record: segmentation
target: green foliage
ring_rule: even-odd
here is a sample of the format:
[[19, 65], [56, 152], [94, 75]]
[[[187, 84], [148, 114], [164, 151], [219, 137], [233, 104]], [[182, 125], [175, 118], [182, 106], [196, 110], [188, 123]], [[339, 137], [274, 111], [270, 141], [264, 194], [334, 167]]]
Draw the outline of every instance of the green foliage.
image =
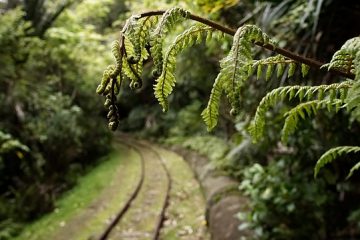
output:
[[326, 99], [324, 100], [314, 100], [305, 102], [298, 105], [287, 112], [283, 115], [286, 117], [282, 131], [281, 136], [282, 142], [286, 143], [290, 135], [294, 133], [297, 127], [298, 123], [301, 119], [305, 120], [307, 116], [310, 117], [313, 115], [316, 115], [319, 109], [326, 108], [329, 112], [333, 111], [338, 112], [343, 105], [344, 101], [340, 99]]
[[[185, 49], [210, 37], [214, 27], [199, 25], [192, 26], [175, 38], [165, 54], [163, 52], [165, 36], [175, 27], [177, 23], [190, 17], [191, 13], [180, 8], [173, 8], [165, 11], [154, 30], [152, 30], [155, 20], [151, 21], [149, 16], [142, 20], [142, 15], [130, 17], [121, 32], [120, 42], [116, 42], [112, 51], [117, 65], [108, 67], [98, 88], [97, 92], [106, 96], [105, 106], [110, 106], [108, 115], [110, 129], [115, 130], [119, 122], [118, 110], [115, 104], [116, 96], [120, 90], [123, 72], [133, 81], [129, 84], [133, 89], [143, 86], [140, 77], [143, 60], [147, 58], [146, 45], [150, 44], [150, 51], [155, 67], [154, 74], [157, 78], [154, 88], [155, 96], [162, 107], [163, 111], [168, 111], [168, 96], [172, 93], [176, 81], [175, 76], [176, 56]], [[234, 36], [232, 46], [228, 54], [220, 62], [220, 71], [215, 80], [207, 106], [203, 111], [201, 115], [206, 124], [209, 131], [217, 125], [222, 92], [225, 92], [232, 108], [230, 114], [234, 116], [239, 115], [241, 90], [246, 81], [256, 72], [257, 80], [265, 74], [265, 80], [270, 81], [276, 68], [276, 78], [282, 78], [288, 65], [287, 77], [293, 77], [297, 67], [300, 66], [302, 77], [307, 77], [310, 67], [301, 58], [289, 59], [281, 54], [258, 60], [255, 60], [252, 51], [253, 44], [276, 50], [276, 45], [260, 28], [254, 25], [244, 25], [237, 30]], [[349, 112], [357, 108], [359, 101], [358, 86], [360, 63], [359, 36], [347, 41], [339, 51], [335, 53], [330, 63], [322, 67], [327, 67], [328, 71], [340, 71], [355, 74], [355, 84], [351, 81], [314, 86], [308, 85], [283, 86], [274, 89], [263, 98], [257, 108], [254, 119], [249, 127], [249, 131], [255, 142], [263, 137], [265, 126], [265, 116], [267, 111], [278, 102], [287, 98], [291, 101], [297, 99], [301, 103], [287, 113], [282, 133], [282, 140], [287, 141], [290, 134], [295, 131], [299, 118], [305, 118], [305, 111], [309, 116], [321, 108], [327, 107], [328, 111], [337, 111], [345, 105]], [[120, 81], [117, 80], [119, 74]]]
[[258, 27], [251, 25], [246, 25], [239, 28], [234, 36], [233, 45], [228, 55], [220, 61], [220, 71], [215, 81], [207, 108], [202, 113], [203, 118], [208, 127], [208, 130], [214, 129], [217, 123], [219, 103], [222, 91], [225, 91], [232, 107], [233, 108], [232, 113], [236, 114], [239, 110], [239, 93], [240, 89], [249, 76], [249, 70], [252, 66], [251, 65], [253, 56], [251, 51], [252, 41], [262, 45], [269, 44], [271, 43], [269, 37], [261, 31]]
[[334, 53], [334, 54], [329, 64], [326, 64], [322, 67], [326, 67], [329, 70], [333, 70], [337, 69], [338, 70], [342, 70], [345, 72], [352, 73], [356, 75], [356, 80], [360, 79], [358, 74], [360, 71], [359, 69], [358, 71], [358, 67], [360, 63], [360, 53], [359, 55], [360, 47], [360, 37], [356, 37], [346, 41], [341, 48], [341, 49]]
[[185, 137], [181, 138], [181, 137], [168, 138], [165, 143], [172, 144], [177, 144], [181, 146], [198, 152], [206, 156], [215, 163], [223, 159], [229, 151], [229, 147], [226, 142], [222, 139], [214, 136], [194, 136], [190, 137]]
[[176, 82], [175, 77], [176, 57], [179, 53], [185, 49], [194, 45], [202, 43], [204, 39], [209, 40], [211, 39], [211, 35], [214, 29], [207, 27], [203, 25], [196, 25], [191, 27], [187, 30], [181, 34], [177, 36], [173, 43], [170, 45], [166, 53], [163, 61], [163, 65], [161, 69], [161, 75], [156, 79], [156, 83], [154, 86], [154, 92], [155, 96], [159, 102], [162, 107], [164, 112], [168, 110], [168, 103], [167, 98], [172, 92]]
[[163, 61], [163, 40], [167, 33], [171, 31], [175, 27], [177, 23], [186, 19], [189, 17], [189, 12], [183, 9], [175, 7], [168, 10], [163, 14], [159, 22], [151, 36], [150, 43], [151, 48], [150, 49], [151, 53], [154, 63], [155, 67], [154, 76], [158, 76], [162, 73]]
[[[321, 169], [327, 164], [331, 163], [334, 160], [339, 156], [351, 153], [356, 153], [360, 151], [360, 147], [354, 146], [338, 146], [340, 147], [335, 147], [330, 149], [323, 154], [316, 163], [314, 175], [316, 177]], [[353, 172], [359, 168], [359, 164], [356, 164], [350, 171], [348, 177], [350, 177], [353, 173]]]
[[[52, 210], [55, 197], [75, 183], [78, 175], [99, 156], [109, 149], [110, 136], [102, 124], [101, 112], [93, 110], [100, 108], [101, 102], [93, 98], [93, 89], [96, 85], [92, 76], [101, 74], [104, 62], [111, 62], [105, 53], [105, 37], [94, 31], [95, 26], [74, 17], [76, 9], [83, 7], [82, 3], [75, 4], [70, 10], [66, 6], [60, 9], [57, 1], [47, 3], [35, 11], [44, 11], [44, 16], [37, 16], [38, 20], [52, 17], [51, 24], [34, 29], [36, 19], [29, 19], [30, 7], [10, 9], [1, 9], [0, 20], [0, 104], [0, 149], [0, 223], [5, 219], [12, 219], [15, 227], [17, 222], [32, 220]], [[19, 5], [25, 4], [45, 1], [19, 1]]]
[[[345, 81], [345, 82], [326, 85], [312, 86], [298, 86], [300, 85], [280, 87], [275, 89], [270, 92], [262, 99], [257, 108], [254, 119], [249, 128], [249, 130], [255, 142], [262, 138], [264, 132], [265, 122], [266, 113], [271, 106], [273, 106], [281, 100], [288, 98], [288, 100], [299, 99], [297, 100], [301, 101], [305, 99], [310, 100], [314, 99], [320, 101], [324, 100], [325, 97], [329, 97], [327, 105], [331, 106], [334, 100], [334, 96], [339, 96], [339, 98], [347, 92], [343, 90], [352, 87], [352, 81]], [[294, 109], [295, 112], [301, 110], [301, 107]], [[345, 96], [341, 97], [344, 99]]]
[[[247, 167], [243, 170], [242, 179], [239, 187], [241, 192], [249, 198], [249, 210], [241, 212], [237, 215], [242, 223], [239, 227], [239, 231], [253, 230], [255, 239], [320, 239], [324, 238], [325, 231], [324, 214], [323, 210], [326, 206], [326, 202], [330, 200], [331, 194], [323, 190], [323, 181], [316, 182], [308, 180], [312, 178], [304, 172], [299, 170], [297, 164], [289, 165], [289, 159], [278, 159], [267, 166], [262, 166], [256, 163], [251, 166]], [[297, 172], [296, 176], [291, 176], [291, 172]]]
[[[356, 132], [359, 123], [353, 121], [347, 126], [347, 110], [352, 114], [352, 120], [360, 120], [360, 114], [355, 114], [358, 103], [358, 76], [355, 72], [356, 66], [352, 63], [354, 71], [349, 72], [344, 68], [323, 69], [332, 73], [321, 79], [321, 73], [310, 71], [308, 65], [304, 64], [301, 56], [317, 56], [322, 59], [331, 57], [333, 46], [340, 46], [343, 35], [330, 33], [324, 30], [336, 25], [337, 29], [351, 30], [335, 23], [319, 19], [320, 16], [328, 16], [323, 9], [330, 5], [332, 10], [341, 5], [332, 1], [297, 1], [238, 1], [235, 8], [229, 9], [224, 8], [217, 14], [211, 15], [211, 18], [226, 22], [225, 26], [236, 26], [254, 22], [278, 41], [276, 46], [294, 49], [299, 56], [294, 59], [279, 55], [269, 56], [269, 52], [254, 47], [254, 42], [243, 43], [237, 46], [234, 39], [232, 45], [225, 37], [219, 40], [220, 45], [200, 45], [199, 50], [210, 54], [204, 61], [217, 62], [216, 58], [222, 58], [220, 65], [220, 72], [224, 72], [224, 66], [230, 67], [228, 73], [219, 73], [212, 85], [210, 100], [202, 114], [209, 131], [219, 124], [216, 134], [222, 134], [239, 145], [232, 149], [239, 154], [229, 161], [230, 172], [238, 177], [239, 169], [243, 169], [245, 164], [253, 163], [254, 159], [267, 166], [261, 167], [266, 170], [258, 184], [253, 184], [251, 200], [257, 204], [252, 214], [246, 219], [254, 230], [266, 239], [325, 239], [340, 235], [349, 230], [344, 227], [344, 217], [347, 213], [341, 206], [348, 210], [355, 205], [343, 204], [354, 196], [344, 195], [338, 184], [334, 185], [342, 175], [343, 165], [337, 167], [331, 171], [324, 169], [320, 179], [312, 181], [314, 160], [325, 150], [335, 144], [356, 145]], [[156, 126], [161, 136], [172, 135], [189, 136], [193, 128], [185, 128], [194, 121], [195, 106], [191, 111], [179, 111], [180, 106], [190, 106], [189, 102], [203, 98], [210, 89], [202, 88], [207, 78], [197, 78], [216, 68], [192, 62], [191, 56], [199, 53], [192, 49], [192, 55], [186, 52], [176, 59], [176, 75], [169, 80], [172, 98], [164, 97], [172, 106], [168, 114], [158, 122], [152, 120], [157, 111], [152, 112], [152, 105], [147, 103], [144, 112], [150, 112], [145, 122]], [[269, 97], [268, 102], [260, 107], [265, 107], [260, 117], [264, 120], [263, 132], [258, 137], [258, 144], [252, 144], [246, 132], [250, 119], [262, 97], [280, 86], [283, 95]], [[335, 77], [340, 72], [355, 74], [355, 81], [344, 81]], [[165, 34], [162, 49], [166, 49], [176, 37], [172, 34]], [[147, 101], [150, 90], [145, 86], [136, 96]], [[210, 13], [212, 4], [218, 6], [225, 1], [212, 2], [201, 1]], [[261, 199], [261, 195], [269, 187], [274, 193], [269, 199]], [[220, 108], [223, 91], [227, 96], [232, 109], [227, 104]], [[190, 145], [200, 150], [207, 147], [193, 140]], [[279, 53], [280, 48], [265, 44], [267, 49]], [[238, 61], [235, 52], [242, 48], [246, 51], [239, 53], [244, 56]], [[340, 204], [324, 209], [324, 201]], [[285, 161], [291, 161], [300, 168], [284, 167], [280, 165], [289, 166]], [[234, 127], [230, 122], [229, 109], [232, 116], [236, 115]], [[295, 132], [303, 118], [311, 121], [302, 121], [303, 130]], [[290, 155], [281, 164], [274, 166], [284, 155]], [[309, 63], [317, 68], [318, 63], [310, 59]], [[359, 33], [346, 31], [348, 37]], [[176, 77], [177, 91], [172, 90]], [[151, 3], [154, 9], [162, 3]], [[280, 132], [282, 140], [286, 145], [279, 143]], [[271, 174], [269, 168], [277, 168]], [[195, 1], [191, 7], [195, 6], [200, 1]], [[286, 98], [283, 105], [277, 104]], [[179, 2], [179, 6], [185, 6], [184, 2]], [[279, 105], [273, 111], [270, 107]], [[266, 81], [253, 81], [257, 78]], [[126, 102], [134, 102], [127, 98]], [[331, 189], [331, 193], [323, 191]], [[223, 51], [228, 56], [224, 58]], [[199, 73], [189, 75], [195, 71]], [[188, 30], [190, 25], [185, 25]], [[352, 104], [348, 104], [352, 98]], [[229, 76], [226, 80], [225, 74]]]
[[7, 154], [13, 151], [18, 150], [25, 152], [29, 152], [30, 150], [26, 145], [22, 144], [19, 140], [15, 139], [9, 134], [3, 133], [5, 132], [0, 131], [0, 155]]

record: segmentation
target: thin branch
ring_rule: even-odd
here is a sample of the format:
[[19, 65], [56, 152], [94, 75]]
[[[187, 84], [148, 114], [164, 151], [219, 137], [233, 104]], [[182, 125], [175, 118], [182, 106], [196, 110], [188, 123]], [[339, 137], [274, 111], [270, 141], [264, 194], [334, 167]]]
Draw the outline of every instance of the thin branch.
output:
[[[259, 43], [254, 43], [261, 47], [275, 52], [291, 59], [308, 65], [314, 68], [325, 70], [320, 67], [325, 64], [321, 62], [314, 59], [309, 58], [302, 56], [283, 48], [277, 47], [274, 48], [274, 46], [269, 44], [262, 45]], [[190, 13], [189, 18], [193, 20], [204, 24], [225, 33], [234, 36], [236, 32], [236, 30], [226, 27], [208, 19], [195, 15]], [[340, 70], [334, 69], [330, 69], [329, 72], [351, 79], [355, 79], [355, 75], [349, 72], [345, 72]], [[158, 15], [162, 15], [166, 12], [162, 10], [157, 11], [150, 11], [142, 13], [138, 15], [140, 18]]]

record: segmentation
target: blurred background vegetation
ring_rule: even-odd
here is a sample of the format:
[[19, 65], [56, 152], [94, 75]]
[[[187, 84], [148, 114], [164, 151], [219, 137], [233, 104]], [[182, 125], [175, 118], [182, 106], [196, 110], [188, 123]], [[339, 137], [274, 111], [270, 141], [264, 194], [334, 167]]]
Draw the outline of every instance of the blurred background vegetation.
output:
[[[28, 223], [53, 210], [55, 200], [65, 191], [75, 185], [77, 178], [99, 163], [99, 157], [108, 153], [111, 147], [111, 135], [108, 130], [102, 100], [94, 93], [103, 69], [112, 61], [110, 54], [110, 43], [116, 39], [125, 19], [134, 13], [177, 6], [234, 28], [246, 23], [256, 24], [285, 47], [303, 55], [327, 62], [331, 59], [332, 54], [349, 38], [359, 35], [360, 2], [356, 0], [343, 1], [337, 0], [173, 0], [118, 1], [114, 0], [51, 1], [39, 0], [1, 0], [0, 6], [0, 239], [9, 239], [14, 236]], [[144, 86], [134, 94], [129, 88], [124, 91], [118, 101], [121, 114], [121, 131], [128, 132], [169, 144], [179, 144], [208, 156], [219, 173], [232, 176], [239, 181], [239, 191], [250, 198], [250, 212], [238, 214], [244, 223], [238, 230], [254, 229], [259, 239], [360, 239], [360, 204], [359, 177], [355, 175], [350, 181], [344, 181], [348, 162], [334, 163], [317, 180], [313, 179], [313, 166], [321, 154], [331, 147], [339, 145], [359, 145], [359, 120], [341, 111], [337, 114], [320, 113], [312, 120], [304, 121], [286, 146], [280, 143], [281, 116], [291, 105], [282, 104], [268, 113], [269, 123], [265, 139], [257, 144], [252, 144], [246, 130], [259, 102], [268, 90], [280, 85], [276, 79], [266, 82], [252, 81], [242, 93], [242, 111], [235, 120], [229, 114], [230, 107], [223, 101], [219, 125], [212, 134], [207, 132], [200, 115], [206, 103], [219, 67], [218, 62], [231, 47], [231, 38], [225, 38], [220, 41], [198, 46], [186, 51], [178, 58], [176, 90], [170, 99], [170, 111], [164, 115], [152, 94], [151, 63], [147, 63], [147, 69], [144, 73]], [[338, 81], [337, 77], [313, 71], [306, 81], [312, 84], [329, 83]], [[290, 80], [290, 84], [297, 84], [304, 80], [297, 74]], [[258, 49], [257, 57], [270, 56], [270, 52]]]

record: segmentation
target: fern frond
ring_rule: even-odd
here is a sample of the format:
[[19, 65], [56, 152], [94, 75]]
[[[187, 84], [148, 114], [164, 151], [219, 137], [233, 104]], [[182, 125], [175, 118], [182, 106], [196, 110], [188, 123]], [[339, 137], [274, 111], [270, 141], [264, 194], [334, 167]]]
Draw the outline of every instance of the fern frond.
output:
[[234, 111], [237, 111], [239, 107], [239, 100], [240, 90], [243, 84], [249, 77], [249, 75], [252, 71], [253, 55], [251, 50], [253, 42], [261, 45], [270, 44], [274, 45], [266, 34], [261, 31], [261, 29], [256, 26], [252, 25], [244, 25], [238, 29], [234, 36], [233, 40], [233, 44], [231, 49], [227, 56], [220, 61], [220, 70], [219, 74], [224, 80], [222, 86], [226, 93], [232, 107]]
[[196, 44], [200, 44], [204, 40], [209, 40], [211, 35], [215, 29], [203, 25], [199, 25], [192, 26], [192, 27], [182, 33], [183, 34], [178, 35], [171, 45], [169, 47], [164, 57], [163, 66], [162, 65], [161, 75], [156, 79], [156, 83], [154, 86], [154, 93], [156, 98], [159, 102], [162, 107], [164, 112], [168, 110], [168, 103], [167, 98], [172, 92], [176, 81], [175, 76], [176, 58], [179, 53], [185, 49], [192, 46]]
[[294, 98], [301, 100], [311, 94], [312, 97], [315, 93], [318, 93], [317, 100], [323, 100], [325, 95], [326, 95], [333, 90], [340, 95], [340, 89], [349, 88], [353, 85], [351, 81], [345, 81], [341, 83], [336, 83], [328, 85], [310, 86], [298, 86], [300, 85], [280, 87], [275, 89], [270, 92], [263, 98], [258, 106], [253, 120], [249, 127], [249, 131], [253, 138], [255, 142], [259, 140], [263, 135], [264, 128], [265, 124], [265, 115], [269, 108], [274, 105], [279, 101], [287, 97], [290, 100]]
[[349, 73], [352, 73], [356, 75], [358, 80], [360, 77], [359, 73], [360, 55], [360, 37], [354, 37], [354, 38], [347, 40], [341, 48], [341, 49], [336, 52], [335, 53], [332, 58], [329, 64], [326, 64], [321, 67], [327, 67], [329, 71], [330, 69], [339, 70]]
[[350, 170], [346, 178], [347, 179], [349, 179], [354, 173], [356, 171], [360, 168], [360, 162], [359, 162], [355, 164]]
[[[109, 65], [103, 73], [103, 75], [101, 81], [96, 90], [96, 92], [100, 95], [104, 95], [108, 94], [110, 90], [110, 86], [112, 81], [112, 79], [117, 79], [117, 77], [120, 73], [122, 68], [122, 54], [120, 48], [120, 44], [117, 40], [112, 43], [112, 47], [111, 51], [115, 60], [115, 65]], [[118, 82], [116, 82], [116, 85], [118, 85]]]
[[[323, 154], [317, 162], [314, 169], [314, 175], [316, 178], [319, 172], [326, 164], [330, 163], [335, 159], [340, 156], [344, 154], [355, 153], [360, 151], [360, 147], [358, 146], [338, 146], [340, 147], [335, 147], [330, 149]], [[353, 171], [357, 169], [359, 167], [354, 166], [355, 168]], [[350, 172], [351, 174], [351, 169]]]
[[360, 81], [357, 81], [349, 91], [347, 96], [345, 100], [348, 111], [351, 111], [359, 107], [360, 105]]
[[115, 65], [109, 65], [106, 69], [105, 71], [104, 69], [103, 75], [101, 81], [96, 90], [96, 92], [100, 95], [105, 95], [109, 93], [111, 88], [111, 84], [113, 77], [112, 79], [112, 74], [114, 73], [116, 69]]
[[189, 12], [183, 9], [175, 7], [166, 11], [162, 16], [157, 26], [153, 32], [150, 37], [150, 49], [152, 57], [154, 62], [155, 68], [154, 75], [159, 76], [161, 73], [163, 62], [163, 41], [165, 34], [172, 30], [177, 23], [181, 21], [186, 20], [189, 16]]
[[[247, 75], [251, 76], [253, 72], [256, 68], [257, 70], [257, 79], [260, 79], [263, 74], [264, 67], [267, 66], [265, 77], [266, 81], [270, 79], [275, 69], [276, 66], [277, 70], [277, 78], [279, 78], [284, 74], [286, 65], [290, 65], [290, 68], [292, 65], [292, 67], [291, 71], [295, 71], [296, 67], [296, 65], [294, 61], [287, 58], [281, 55], [275, 55], [277, 56], [273, 56], [263, 59], [257, 60], [252, 62], [252, 71]], [[289, 73], [289, 77], [293, 75], [293, 73]]]
[[281, 134], [281, 139], [283, 143], [287, 142], [289, 136], [294, 133], [297, 127], [298, 123], [300, 119], [304, 119], [308, 116], [315, 115], [319, 109], [323, 108], [327, 108], [328, 111], [333, 111], [337, 112], [344, 103], [344, 101], [340, 99], [326, 99], [324, 100], [318, 100], [308, 101], [300, 104], [293, 108], [289, 111], [284, 114], [286, 118]]
[[202, 117], [204, 121], [207, 126], [207, 130], [210, 131], [217, 125], [219, 112], [219, 107], [222, 91], [222, 81], [224, 80], [223, 75], [219, 74], [216, 79], [213, 85], [213, 87], [211, 91], [210, 99], [209, 99], [207, 107], [205, 108], [201, 114]]
[[137, 70], [137, 65], [133, 65], [129, 64], [129, 62], [124, 58], [123, 57], [122, 64], [122, 73], [128, 77], [131, 80], [135, 82], [140, 81], [140, 76]]
[[[145, 45], [149, 40], [150, 30], [156, 25], [157, 21], [157, 16], [150, 16], [145, 18], [141, 18], [137, 15], [132, 15], [126, 22], [121, 32], [122, 36], [126, 37], [126, 42], [125, 46], [126, 54], [128, 61], [132, 64], [138, 63], [142, 59], [146, 59], [148, 56], [147, 51], [144, 52]], [[145, 56], [143, 55], [145, 52]]]

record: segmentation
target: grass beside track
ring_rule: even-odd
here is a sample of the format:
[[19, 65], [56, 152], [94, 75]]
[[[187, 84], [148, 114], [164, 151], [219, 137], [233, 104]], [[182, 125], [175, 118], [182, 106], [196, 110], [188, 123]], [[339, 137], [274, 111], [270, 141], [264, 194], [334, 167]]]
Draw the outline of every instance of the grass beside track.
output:
[[[75, 187], [64, 194], [56, 203], [56, 207], [54, 211], [28, 225], [15, 240], [32, 240], [65, 239], [56, 235], [64, 233], [63, 238], [66, 235], [67, 223], [71, 222], [73, 218], [75, 218], [92, 207], [105, 188], [112, 184], [113, 180], [119, 172], [119, 169], [128, 169], [127, 173], [134, 175], [127, 177], [124, 186], [129, 182], [131, 188], [131, 182], [135, 182], [138, 175], [136, 168], [138, 168], [138, 160], [139, 156], [125, 146], [120, 145], [116, 145], [116, 150], [103, 159], [101, 163], [87, 174], [81, 177]], [[117, 200], [113, 203], [108, 205], [106, 211], [100, 212], [93, 216], [90, 222], [80, 224], [85, 226], [83, 230], [76, 233], [76, 236], [72, 236], [71, 239], [86, 239], [89, 235], [88, 229], [95, 229], [103, 226], [106, 222], [114, 210], [119, 208]], [[126, 198], [127, 192], [123, 190], [124, 196], [119, 197]], [[119, 193], [119, 188], [115, 190]], [[119, 196], [116, 197], [118, 201]]]

